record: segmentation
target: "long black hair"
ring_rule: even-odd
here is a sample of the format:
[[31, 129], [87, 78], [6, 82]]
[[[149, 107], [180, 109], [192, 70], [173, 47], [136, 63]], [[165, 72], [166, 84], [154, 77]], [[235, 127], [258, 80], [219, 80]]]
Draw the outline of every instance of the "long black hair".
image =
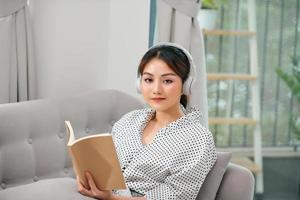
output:
[[[138, 76], [142, 76], [145, 67], [152, 59], [157, 58], [163, 61], [181, 78], [182, 82], [182, 84], [185, 82], [188, 77], [190, 72], [191, 64], [186, 54], [179, 48], [174, 46], [168, 45], [158, 45], [158, 46], [150, 48], [141, 59], [138, 69]], [[183, 94], [181, 96], [180, 102], [186, 109], [187, 103], [187, 96]]]

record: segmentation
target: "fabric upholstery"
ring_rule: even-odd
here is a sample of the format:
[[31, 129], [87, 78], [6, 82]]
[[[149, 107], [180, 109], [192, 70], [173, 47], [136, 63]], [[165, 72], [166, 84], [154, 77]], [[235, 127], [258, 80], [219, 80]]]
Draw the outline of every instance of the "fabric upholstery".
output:
[[51, 177], [58, 177], [73, 176], [73, 172], [71, 168], [71, 161], [66, 148], [66, 134], [64, 124], [64, 120], [70, 120], [73, 126], [77, 138], [79, 137], [94, 133], [109, 132], [116, 120], [129, 111], [143, 106], [140, 102], [132, 97], [120, 92], [112, 91], [102, 91], [100, 92], [89, 92], [80, 96], [55, 99], [48, 99], [17, 103], [7, 104], [0, 104], [0, 187], [2, 189]]
[[227, 166], [231, 158], [231, 153], [227, 152], [218, 152], [217, 155], [217, 160], [213, 167], [207, 176], [201, 188], [197, 197], [197, 200], [214, 200], [221, 182], [224, 174], [227, 168]]
[[27, 184], [7, 189], [0, 192], [0, 200], [30, 200], [34, 199], [45, 200], [92, 200], [92, 198], [86, 197], [78, 193], [77, 189], [76, 180], [72, 178], [56, 178], [44, 180], [30, 184]]
[[27, 3], [27, 0], [0, 0], [0, 37], [1, 35], [0, 56], [0, 103], [8, 103], [22, 101], [31, 100], [36, 98], [36, 91], [37, 87], [36, 82], [36, 69], [34, 64], [32, 34], [29, 10]]
[[254, 177], [252, 173], [247, 169], [241, 166], [234, 164], [230, 163], [225, 173], [218, 191], [217, 195], [216, 200], [222, 200], [226, 199], [235, 200], [253, 200], [254, 192]]

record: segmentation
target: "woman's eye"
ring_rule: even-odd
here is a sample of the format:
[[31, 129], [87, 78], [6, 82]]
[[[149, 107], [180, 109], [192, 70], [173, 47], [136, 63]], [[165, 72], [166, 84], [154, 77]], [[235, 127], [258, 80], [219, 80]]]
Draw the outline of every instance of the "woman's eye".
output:
[[164, 80], [163, 82], [166, 84], [170, 84], [174, 82], [171, 80]]
[[153, 82], [152, 81], [152, 79], [150, 78], [146, 78], [145, 77], [144, 82], [149, 83]]

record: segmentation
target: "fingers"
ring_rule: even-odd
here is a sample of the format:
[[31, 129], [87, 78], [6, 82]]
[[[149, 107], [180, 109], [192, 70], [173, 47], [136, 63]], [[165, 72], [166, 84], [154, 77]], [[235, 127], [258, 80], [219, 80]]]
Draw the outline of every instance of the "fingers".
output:
[[92, 194], [91, 191], [86, 189], [82, 184], [80, 181], [78, 175], [77, 177], [77, 184], [78, 192], [86, 196], [90, 196], [91, 198]]
[[99, 190], [96, 185], [92, 176], [91, 173], [87, 172], [86, 171], [85, 176], [86, 176], [89, 187], [89, 189], [86, 189], [81, 183], [78, 177], [77, 178], [77, 184], [79, 193], [80, 193], [87, 196], [95, 198], [104, 199], [111, 199], [112, 195], [112, 192], [108, 190]]
[[97, 187], [91, 174], [92, 173], [86, 172], [85, 174], [88, 181], [88, 183], [90, 188], [89, 192], [90, 191], [94, 198], [95, 197], [99, 197], [99, 194], [101, 197], [101, 192]]
[[88, 181], [89, 185], [91, 189], [92, 190], [99, 190], [95, 184], [94, 180], [92, 176], [89, 172], [86, 172], [85, 174]]

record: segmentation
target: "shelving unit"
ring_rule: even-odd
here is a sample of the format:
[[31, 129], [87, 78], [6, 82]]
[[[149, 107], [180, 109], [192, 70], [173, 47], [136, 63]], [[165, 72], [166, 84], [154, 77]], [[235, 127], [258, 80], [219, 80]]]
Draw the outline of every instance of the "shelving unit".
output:
[[262, 158], [261, 131], [260, 122], [259, 83], [258, 78], [258, 63], [257, 40], [256, 21], [255, 0], [247, 0], [248, 8], [247, 12], [248, 16], [248, 30], [202, 30], [204, 36], [208, 37], [217, 36], [230, 37], [234, 37], [238, 36], [247, 38], [249, 42], [249, 50], [250, 70], [250, 74], [222, 73], [207, 73], [207, 81], [223, 81], [230, 80], [237, 81], [235, 80], [249, 81], [251, 90], [250, 100], [252, 105], [251, 118], [209, 118], [209, 125], [247, 125], [254, 126], [254, 130], [253, 135], [254, 138], [253, 143], [253, 152], [254, 162], [248, 157], [234, 157], [231, 161], [249, 169], [255, 174], [256, 178], [256, 193], [261, 194], [263, 193], [263, 178], [262, 165], [263, 167]]

